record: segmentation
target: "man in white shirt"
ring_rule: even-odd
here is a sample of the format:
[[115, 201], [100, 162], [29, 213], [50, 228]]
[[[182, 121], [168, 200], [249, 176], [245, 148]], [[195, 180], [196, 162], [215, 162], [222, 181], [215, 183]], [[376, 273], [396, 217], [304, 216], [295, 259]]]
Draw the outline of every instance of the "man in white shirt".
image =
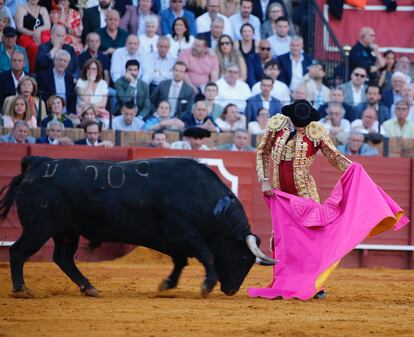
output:
[[135, 106], [133, 102], [129, 101], [122, 106], [121, 112], [122, 114], [113, 118], [112, 123], [112, 129], [116, 130], [125, 131], [138, 131], [143, 129], [145, 122], [141, 119], [136, 116]]
[[150, 95], [156, 86], [158, 86], [161, 81], [169, 79], [172, 79], [172, 69], [175, 63], [176, 59], [174, 56], [169, 53], [170, 45], [170, 39], [162, 35], [157, 42], [157, 50], [149, 54], [144, 58], [142, 66], [143, 73], [142, 76], [142, 80], [148, 84], [150, 88]]
[[281, 16], [276, 21], [276, 34], [269, 37], [267, 39], [270, 43], [272, 50], [272, 56], [276, 57], [289, 52], [290, 48], [291, 37], [289, 35], [290, 28], [289, 21], [287, 17]]
[[234, 63], [230, 63], [226, 66], [224, 76], [216, 82], [219, 89], [219, 96], [217, 97], [217, 101], [220, 105], [225, 106], [230, 103], [235, 104], [239, 110], [240, 114], [244, 112], [246, 105], [246, 100], [251, 96], [251, 92], [249, 87], [246, 82], [239, 80], [240, 71], [238, 65]]
[[362, 116], [361, 119], [357, 119], [355, 120], [351, 123], [351, 127], [353, 130], [357, 130], [364, 134], [373, 133], [380, 133], [384, 135], [385, 135], [383, 128], [378, 126], [377, 112], [373, 107], [369, 106], [362, 112]]
[[111, 61], [111, 67], [110, 72], [113, 83], [121, 77], [125, 75], [125, 65], [127, 61], [131, 59], [135, 59], [141, 63], [141, 59], [142, 57], [140, 53], [139, 48], [140, 42], [138, 36], [134, 34], [130, 34], [127, 39], [125, 47], [119, 48], [113, 53]]
[[260, 34], [260, 26], [261, 26], [259, 18], [251, 14], [253, 7], [253, 0], [241, 0], [240, 5], [240, 12], [233, 15], [229, 18], [230, 23], [233, 28], [233, 40], [241, 40], [241, 36], [240, 29], [244, 23], [250, 23], [254, 28], [254, 40], [259, 41], [261, 37]]
[[217, 17], [223, 18], [224, 23], [224, 28], [223, 33], [232, 36], [233, 31], [229, 19], [225, 16], [219, 13], [220, 5], [220, 0], [207, 0], [207, 12], [200, 16], [196, 19], [196, 23], [197, 33], [202, 33], [210, 31], [212, 21]]

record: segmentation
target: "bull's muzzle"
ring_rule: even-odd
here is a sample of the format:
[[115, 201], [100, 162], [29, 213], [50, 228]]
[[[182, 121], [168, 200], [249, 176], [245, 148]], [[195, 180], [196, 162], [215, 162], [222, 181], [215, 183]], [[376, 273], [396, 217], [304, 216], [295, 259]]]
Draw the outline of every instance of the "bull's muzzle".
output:
[[247, 245], [252, 253], [260, 260], [264, 261], [269, 265], [273, 265], [276, 263], [275, 260], [269, 257], [262, 252], [259, 248], [257, 244], [256, 238], [255, 236], [250, 234], [246, 237], [246, 241]]

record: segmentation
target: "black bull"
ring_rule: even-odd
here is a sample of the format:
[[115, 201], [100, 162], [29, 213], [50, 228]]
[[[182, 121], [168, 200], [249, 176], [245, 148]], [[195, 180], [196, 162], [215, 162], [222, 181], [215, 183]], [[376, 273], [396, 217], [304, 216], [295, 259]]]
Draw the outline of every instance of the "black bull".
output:
[[81, 290], [84, 295], [97, 296], [98, 292], [81, 273], [74, 262], [74, 257], [81, 235], [88, 239], [94, 247], [105, 241], [126, 243], [147, 247], [171, 256], [174, 263], [173, 272], [160, 284], [160, 290], [175, 288], [181, 272], [186, 265], [188, 257], [196, 257], [205, 268], [205, 277], [201, 289], [203, 296], [207, 296], [219, 280], [223, 292], [230, 296], [237, 292], [257, 257], [262, 261], [273, 262], [258, 249], [257, 238], [251, 233], [247, 218], [240, 202], [214, 172], [204, 165], [190, 159], [175, 158], [125, 162], [93, 161], [70, 159], [53, 159], [42, 157], [27, 157], [22, 160], [22, 173], [14, 178], [0, 201], [0, 217], [4, 219], [15, 201], [23, 230], [21, 236], [10, 249], [10, 262], [14, 297], [28, 297], [32, 295], [24, 283], [23, 266], [28, 257], [37, 252], [51, 237], [54, 241], [53, 260]]

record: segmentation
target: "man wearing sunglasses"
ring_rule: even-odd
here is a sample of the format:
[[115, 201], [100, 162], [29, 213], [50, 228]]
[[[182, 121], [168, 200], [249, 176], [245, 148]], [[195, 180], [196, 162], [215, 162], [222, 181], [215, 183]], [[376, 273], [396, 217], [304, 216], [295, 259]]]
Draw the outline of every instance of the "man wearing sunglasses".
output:
[[344, 102], [352, 106], [355, 106], [362, 102], [364, 102], [367, 100], [366, 93], [366, 85], [365, 83], [367, 79], [367, 72], [364, 68], [360, 67], [356, 67], [351, 74], [351, 80], [339, 86], [344, 92], [345, 97]]

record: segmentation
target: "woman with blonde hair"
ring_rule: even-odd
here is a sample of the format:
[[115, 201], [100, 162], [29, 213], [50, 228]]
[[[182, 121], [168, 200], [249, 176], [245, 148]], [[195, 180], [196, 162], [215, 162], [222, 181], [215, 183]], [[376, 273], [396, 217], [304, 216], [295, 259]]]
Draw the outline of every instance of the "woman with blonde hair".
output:
[[5, 110], [5, 114], [3, 117], [3, 126], [7, 128], [12, 128], [17, 120], [21, 120], [27, 122], [30, 128], [37, 128], [37, 121], [34, 113], [31, 109], [25, 97], [21, 95], [18, 96], [14, 96], [13, 95], [7, 110]]
[[226, 66], [229, 64], [234, 63], [238, 65], [240, 70], [240, 80], [246, 80], [247, 76], [247, 69], [245, 61], [243, 57], [239, 51], [234, 48], [234, 43], [231, 37], [227, 34], [223, 34], [219, 39], [215, 51], [219, 61], [220, 73], [220, 78], [224, 74]]
[[48, 123], [51, 121], [55, 120], [61, 122], [64, 126], [66, 128], [72, 128], [73, 124], [71, 120], [63, 112], [65, 105], [65, 100], [61, 96], [53, 95], [52, 94], [47, 101], [47, 108], [49, 112], [49, 116], [42, 120], [41, 125], [43, 128], [47, 127]]
[[[37, 96], [38, 91], [38, 87], [37, 83], [35, 79], [29, 76], [24, 76], [19, 82], [17, 86], [17, 94], [23, 96], [27, 101], [30, 108], [34, 113], [35, 116], [40, 120], [44, 119], [47, 115], [46, 106], [44, 102], [41, 98]], [[12, 100], [16, 96], [10, 96], [5, 99], [3, 105], [3, 111], [7, 111]]]

